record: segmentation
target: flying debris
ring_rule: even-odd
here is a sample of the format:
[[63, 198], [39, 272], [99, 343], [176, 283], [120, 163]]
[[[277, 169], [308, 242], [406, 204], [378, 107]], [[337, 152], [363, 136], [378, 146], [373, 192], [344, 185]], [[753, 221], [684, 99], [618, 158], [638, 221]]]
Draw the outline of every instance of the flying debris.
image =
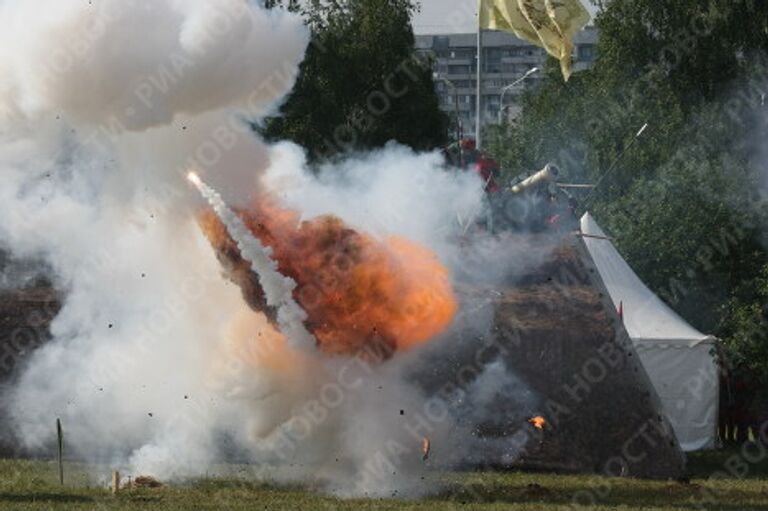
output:
[[423, 460], [425, 461], [429, 459], [431, 448], [431, 441], [426, 437], [424, 437], [422, 441]]

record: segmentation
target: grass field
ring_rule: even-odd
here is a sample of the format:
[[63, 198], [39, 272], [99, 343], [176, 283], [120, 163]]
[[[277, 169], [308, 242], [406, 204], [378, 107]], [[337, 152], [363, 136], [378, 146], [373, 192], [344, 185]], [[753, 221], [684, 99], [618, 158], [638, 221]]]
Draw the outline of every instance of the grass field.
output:
[[[56, 463], [36, 461], [0, 460], [0, 509], [69, 510], [129, 509], [176, 510], [206, 509], [217, 510], [405, 510], [409, 509], [428, 510], [554, 510], [569, 509], [600, 510], [620, 508], [626, 510], [768, 510], [768, 454], [758, 463], [750, 463], [733, 451], [695, 455], [690, 461], [691, 483], [613, 479], [590, 476], [567, 476], [514, 472], [482, 472], [445, 475], [445, 487], [436, 495], [419, 501], [397, 500], [341, 500], [316, 494], [302, 489], [268, 486], [231, 479], [209, 479], [181, 486], [125, 491], [115, 496], [89, 478], [85, 467], [69, 464], [67, 484], [63, 487], [58, 484]], [[744, 477], [726, 477], [711, 479], [712, 474], [726, 475], [728, 465]], [[755, 451], [749, 459], [756, 461], [759, 453]], [[735, 463], [728, 460], [738, 459], [746, 463]]]

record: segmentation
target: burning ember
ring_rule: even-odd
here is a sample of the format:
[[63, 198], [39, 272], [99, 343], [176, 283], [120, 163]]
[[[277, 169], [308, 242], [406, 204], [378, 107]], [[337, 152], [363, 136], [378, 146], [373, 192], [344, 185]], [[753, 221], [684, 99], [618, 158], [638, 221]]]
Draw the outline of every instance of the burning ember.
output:
[[[315, 336], [319, 349], [328, 354], [358, 355], [377, 360], [388, 359], [394, 352], [419, 345], [445, 330], [454, 317], [457, 307], [447, 270], [429, 250], [410, 241], [395, 237], [379, 240], [351, 228], [335, 216], [323, 216], [302, 222], [297, 212], [281, 207], [268, 197], [261, 197], [247, 209], [236, 210], [237, 214], [253, 235], [272, 251], [279, 273], [296, 281], [293, 297], [308, 315], [303, 325]], [[254, 310], [264, 313], [276, 324], [276, 311], [267, 304], [262, 286], [225, 226], [215, 212], [209, 209], [200, 216], [199, 223], [231, 279], [241, 287], [245, 299]], [[198, 177], [192, 174], [189, 179], [198, 184]]]
[[543, 430], [547, 423], [546, 419], [544, 417], [540, 416], [536, 416], [532, 418], [527, 421], [532, 424], [536, 429]]
[[426, 461], [429, 457], [431, 449], [431, 444], [430, 440], [426, 437], [424, 437], [422, 441], [423, 460]]

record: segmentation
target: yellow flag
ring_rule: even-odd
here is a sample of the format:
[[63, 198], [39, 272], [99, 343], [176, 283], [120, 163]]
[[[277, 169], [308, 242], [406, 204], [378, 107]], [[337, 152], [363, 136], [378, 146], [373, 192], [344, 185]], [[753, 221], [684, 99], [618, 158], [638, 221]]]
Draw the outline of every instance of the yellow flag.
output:
[[518, 37], [543, 48], [551, 55], [560, 61], [562, 73], [566, 81], [570, 78], [572, 65], [573, 36], [590, 21], [590, 16], [579, 0], [479, 0], [480, 28], [502, 30], [514, 33]]

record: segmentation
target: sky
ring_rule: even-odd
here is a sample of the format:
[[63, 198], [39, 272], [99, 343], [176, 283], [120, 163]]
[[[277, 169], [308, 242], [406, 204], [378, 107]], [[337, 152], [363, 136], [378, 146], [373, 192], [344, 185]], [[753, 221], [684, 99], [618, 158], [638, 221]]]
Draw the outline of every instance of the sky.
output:
[[[476, 12], [477, 0], [421, 0], [421, 11], [414, 20], [414, 29], [417, 34], [472, 32], [476, 30]], [[596, 8], [587, 1], [582, 1], [593, 15]]]

